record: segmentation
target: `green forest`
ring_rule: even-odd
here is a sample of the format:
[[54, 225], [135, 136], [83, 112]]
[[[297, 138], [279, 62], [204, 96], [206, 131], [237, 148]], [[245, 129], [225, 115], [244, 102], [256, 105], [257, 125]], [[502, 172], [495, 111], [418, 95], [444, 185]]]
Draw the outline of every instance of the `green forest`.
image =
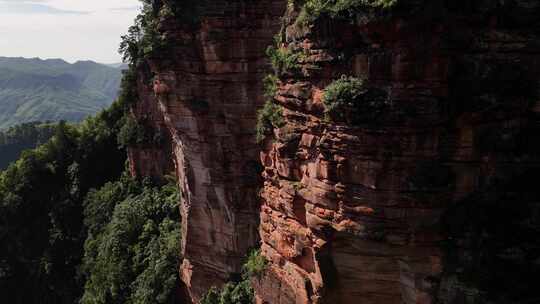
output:
[[24, 150], [37, 148], [40, 145], [48, 141], [54, 134], [57, 125], [53, 123], [47, 123], [33, 122], [31, 123], [24, 123], [10, 128], [5, 131], [0, 131], [0, 170], [4, 170], [10, 163], [16, 161]]
[[[0, 225], [0, 290], [3, 303], [22, 304], [66, 304], [79, 303], [86, 304], [127, 303], [140, 304], [179, 302], [180, 227], [179, 203], [181, 199], [176, 180], [172, 177], [134, 179], [127, 171], [126, 148], [142, 145], [155, 139], [137, 125], [129, 113], [130, 106], [137, 102], [135, 72], [147, 56], [160, 49], [160, 39], [155, 30], [155, 19], [158, 13], [149, 1], [143, 1], [144, 7], [135, 24], [124, 38], [120, 49], [130, 66], [124, 73], [118, 98], [110, 107], [78, 123], [59, 122], [55, 123], [25, 123], [0, 132]], [[266, 266], [266, 260], [256, 250], [247, 258], [244, 274], [220, 289], [212, 288], [204, 298], [202, 303], [243, 304], [253, 303], [253, 292], [249, 280]]]
[[0, 134], [1, 169], [0, 176], [0, 291], [4, 303], [88, 303], [174, 303], [177, 297], [180, 230], [179, 193], [176, 181], [172, 177], [134, 179], [126, 171], [126, 145], [125, 134], [132, 121], [128, 113], [129, 105], [137, 101], [134, 78], [135, 65], [131, 63], [130, 70], [124, 74], [118, 99], [108, 108], [77, 124], [62, 122], [51, 124], [32, 123], [10, 128]]
[[[179, 285], [178, 269], [180, 260], [180, 223], [179, 204], [181, 200], [176, 180], [169, 175], [159, 180], [147, 178], [136, 180], [126, 172], [126, 148], [123, 130], [130, 124], [124, 99], [130, 83], [124, 81], [124, 94], [109, 108], [79, 124], [33, 124], [11, 129], [2, 135], [3, 143], [12, 142], [19, 138], [32, 138], [32, 145], [46, 141], [37, 148], [23, 151], [19, 159], [9, 165], [0, 175], [0, 291], [6, 303], [81, 303], [85, 304], [128, 303], [140, 304], [159, 303], [178, 303]], [[247, 304], [253, 302], [253, 291], [249, 281], [266, 267], [266, 260], [255, 250], [247, 259], [243, 275], [220, 289], [212, 288], [202, 301], [206, 304]]]
[[[135, 180], [125, 173], [126, 152], [118, 143], [118, 132], [122, 125], [125, 107], [119, 100], [109, 108], [77, 125], [62, 123], [46, 128], [52, 131], [52, 137], [36, 149], [24, 151], [19, 159], [0, 173], [0, 290], [6, 303], [136, 303], [170, 303], [174, 300], [179, 256], [179, 192], [174, 179], [154, 180]], [[14, 135], [28, 129], [40, 141], [48, 135], [29, 126], [6, 133]], [[3, 136], [9, 139], [14, 136]]]
[[[78, 123], [68, 122], [33, 122], [17, 125], [0, 132], [0, 245], [0, 291], [3, 303], [22, 304], [106, 304], [129, 303], [135, 304], [180, 303], [181, 294], [179, 276], [181, 231], [179, 208], [181, 197], [177, 182], [172, 175], [161, 178], [133, 178], [127, 171], [127, 149], [156, 143], [155, 132], [141, 126], [129, 113], [130, 107], [138, 101], [135, 79], [136, 70], [156, 48], [155, 33], [151, 31], [156, 12], [146, 3], [143, 12], [124, 40], [121, 50], [130, 62], [129, 69], [124, 73], [118, 98], [110, 107]], [[243, 271], [220, 289], [215, 287], [209, 290], [202, 300], [202, 304], [251, 304], [255, 300], [250, 279], [260, 274], [266, 266], [266, 260], [255, 250], [247, 257]], [[149, 52], [148, 45], [154, 46]]]

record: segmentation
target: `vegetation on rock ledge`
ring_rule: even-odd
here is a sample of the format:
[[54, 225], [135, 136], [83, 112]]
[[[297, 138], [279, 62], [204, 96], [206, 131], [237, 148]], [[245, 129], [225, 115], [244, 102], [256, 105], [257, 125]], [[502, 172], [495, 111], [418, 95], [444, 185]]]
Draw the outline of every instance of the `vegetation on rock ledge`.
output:
[[266, 51], [267, 56], [269, 57], [273, 67], [274, 71], [277, 76], [282, 76], [290, 72], [298, 71], [301, 68], [300, 61], [304, 53], [295, 52], [288, 48], [280, 46], [269, 46]]
[[294, 53], [287, 48], [280, 47], [279, 39], [275, 39], [276, 47], [270, 46], [267, 48], [266, 53], [274, 69], [274, 74], [269, 74], [263, 79], [264, 91], [264, 95], [267, 100], [262, 108], [258, 112], [256, 130], [256, 141], [259, 143], [263, 141], [266, 137], [268, 135], [272, 133], [273, 128], [279, 128], [285, 125], [282, 108], [274, 102], [275, 95], [277, 94], [279, 87], [279, 77], [284, 75], [289, 72], [300, 69], [299, 61], [301, 57], [299, 53]]
[[399, 0], [300, 0], [294, 1], [291, 2], [301, 4], [301, 11], [296, 21], [299, 24], [308, 24], [313, 22], [323, 15], [326, 15], [332, 18], [353, 18], [356, 12], [363, 9], [387, 9], [396, 5]]
[[343, 76], [329, 85], [324, 91], [323, 102], [325, 106], [326, 120], [346, 123], [353, 126], [364, 124], [371, 124], [376, 122], [388, 105], [387, 94], [383, 90], [370, 88], [366, 85], [364, 80], [358, 78]]
[[277, 94], [278, 90], [278, 84], [279, 78], [273, 74], [269, 74], [263, 79], [264, 89], [264, 96], [269, 99], [273, 99], [276, 94]]
[[267, 135], [271, 134], [273, 128], [279, 128], [284, 126], [285, 122], [283, 118], [283, 112], [281, 107], [270, 100], [265, 103], [263, 107], [258, 113], [258, 118], [256, 128], [256, 138], [257, 142], [262, 142]]
[[264, 256], [263, 257], [259, 248], [258, 250], [254, 250], [250, 252], [246, 261], [243, 268], [245, 278], [246, 277], [258, 277], [263, 273], [267, 266], [268, 262]]

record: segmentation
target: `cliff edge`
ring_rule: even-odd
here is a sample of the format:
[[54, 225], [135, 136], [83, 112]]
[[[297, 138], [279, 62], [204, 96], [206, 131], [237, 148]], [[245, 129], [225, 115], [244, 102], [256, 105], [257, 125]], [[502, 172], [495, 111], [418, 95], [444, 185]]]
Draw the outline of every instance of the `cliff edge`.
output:
[[157, 28], [168, 48], [149, 57], [136, 69], [139, 100], [132, 108], [133, 116], [159, 134], [159, 145], [129, 148], [132, 175], [162, 175], [174, 170], [185, 198], [182, 204], [182, 281], [191, 301], [198, 302], [210, 286], [219, 286], [241, 272], [242, 261], [249, 249], [260, 245], [268, 264], [264, 272], [252, 280], [258, 303], [278, 304], [301, 303], [531, 303], [539, 299], [531, 285], [540, 267], [539, 220], [539, 193], [534, 183], [540, 163], [540, 1], [349, 1], [335, 2], [274, 0], [238, 1], [206, 1], [197, 6], [197, 19], [189, 23], [162, 13]]

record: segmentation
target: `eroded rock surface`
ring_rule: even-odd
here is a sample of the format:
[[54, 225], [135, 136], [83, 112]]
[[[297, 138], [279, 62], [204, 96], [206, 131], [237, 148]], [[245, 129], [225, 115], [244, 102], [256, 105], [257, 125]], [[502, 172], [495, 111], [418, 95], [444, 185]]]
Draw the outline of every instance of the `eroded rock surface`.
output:
[[[540, 61], [539, 1], [518, 1], [502, 4], [496, 1], [432, 1], [419, 6], [416, 2], [385, 15], [375, 12], [360, 13], [354, 22], [320, 18], [313, 26], [302, 27], [294, 23], [299, 9], [290, 7], [285, 20], [283, 47], [302, 54], [299, 71], [290, 71], [281, 77], [276, 100], [283, 108], [286, 124], [266, 139], [260, 160], [264, 166], [260, 232], [263, 254], [271, 263], [260, 279], [254, 280], [258, 303], [278, 304], [301, 303], [517, 303], [539, 299], [530, 292], [534, 270], [538, 271], [539, 243], [534, 236], [539, 226], [539, 194], [530, 180], [539, 167]], [[387, 107], [381, 115], [353, 126], [339, 121], [329, 122], [324, 114], [323, 89], [343, 75], [365, 78], [370, 85], [387, 92]], [[520, 235], [520, 241], [510, 238], [515, 233]]]
[[249, 249], [258, 246], [259, 207], [258, 190], [260, 178], [260, 165], [258, 161], [258, 147], [255, 142], [256, 111], [263, 102], [262, 79], [270, 68], [264, 52], [279, 28], [285, 5], [282, 0], [266, 1], [211, 1], [201, 8], [201, 16], [196, 25], [184, 24], [173, 18], [160, 20], [160, 29], [171, 47], [157, 58], [148, 59], [149, 73], [139, 86], [143, 92], [135, 114], [140, 119], [146, 116], [157, 126], [164, 125], [170, 141], [170, 152], [165, 149], [134, 149], [130, 153], [134, 173], [142, 171], [142, 175], [152, 175], [156, 168], [161, 168], [161, 157], [172, 157], [184, 199], [181, 207], [182, 219], [182, 249], [183, 263], [180, 270], [182, 279], [192, 300], [196, 303], [211, 286], [220, 286], [233, 275], [241, 272], [241, 265]]
[[[540, 266], [540, 246], [537, 236], [540, 226], [539, 192], [534, 182], [540, 163], [540, 45], [540, 1], [412, 1], [389, 12], [367, 11], [343, 21], [322, 16], [311, 27], [294, 24], [300, 9], [282, 0], [239, 1], [207, 1], [195, 26], [166, 17], [159, 21], [160, 29], [171, 47], [158, 57], [150, 58], [138, 81], [140, 101], [133, 109], [134, 116], [160, 134], [160, 145], [129, 149], [132, 175], [153, 176], [166, 174], [173, 166], [185, 199], [182, 205], [182, 281], [191, 301], [197, 302], [211, 286], [219, 286], [240, 271], [245, 253], [262, 239], [262, 251], [270, 265], [254, 283], [258, 303], [276, 304], [303, 303], [409, 303], [536, 303], [533, 285]], [[278, 32], [283, 46], [300, 55], [298, 68], [281, 75], [275, 100], [283, 109], [285, 125], [272, 133], [260, 147], [255, 142], [256, 111], [264, 103], [262, 79], [270, 70], [264, 51]], [[365, 79], [385, 105], [356, 112], [359, 117], [325, 117], [324, 88], [343, 75]]]

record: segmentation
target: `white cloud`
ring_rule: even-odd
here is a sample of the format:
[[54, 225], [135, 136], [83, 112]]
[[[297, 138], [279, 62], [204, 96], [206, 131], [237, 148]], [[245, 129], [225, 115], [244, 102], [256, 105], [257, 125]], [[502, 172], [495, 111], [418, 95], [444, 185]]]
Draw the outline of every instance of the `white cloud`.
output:
[[89, 12], [83, 11], [65, 10], [56, 8], [52, 6], [45, 4], [40, 3], [28, 2], [0, 1], [0, 15], [7, 14], [86, 14]]
[[[0, 56], [13, 56], [51, 58], [62, 58], [69, 61], [84, 60], [88, 59], [108, 63], [120, 61], [120, 56], [117, 51], [120, 40], [120, 36], [126, 33], [138, 11], [139, 0], [47, 0], [0, 0], [0, 32], [2, 39], [0, 39]], [[25, 6], [33, 6], [33, 10], [25, 11], [20, 9], [20, 5]], [[15, 2], [19, 7], [19, 9], [12, 9]]]

